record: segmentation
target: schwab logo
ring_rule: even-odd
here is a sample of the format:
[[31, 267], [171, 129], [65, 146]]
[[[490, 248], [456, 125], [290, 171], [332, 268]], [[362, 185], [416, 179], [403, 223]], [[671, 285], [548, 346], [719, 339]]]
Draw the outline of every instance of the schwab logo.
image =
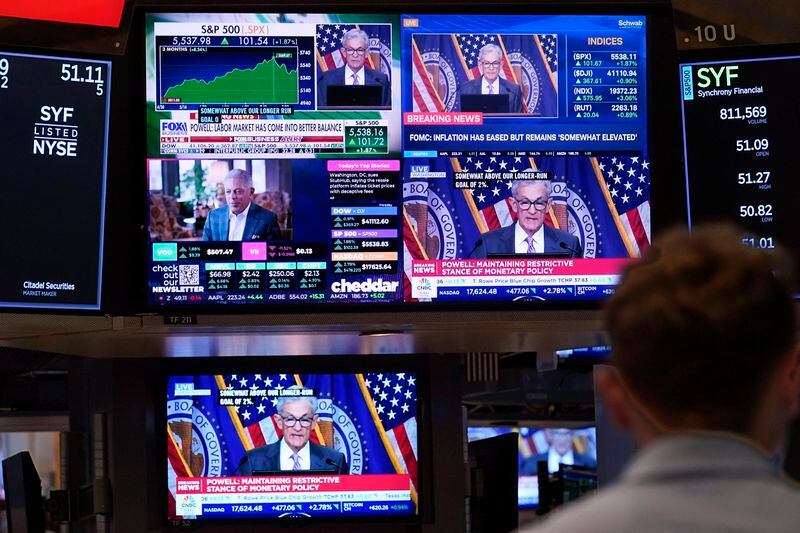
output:
[[166, 133], [171, 134], [185, 134], [188, 132], [187, 128], [187, 124], [184, 122], [162, 121], [161, 126], [161, 130], [162, 134]]
[[351, 293], [374, 292], [393, 292], [397, 290], [399, 282], [383, 281], [382, 277], [374, 281], [370, 278], [363, 282], [352, 282], [342, 279], [341, 281], [335, 282], [331, 285], [331, 290], [335, 293]]
[[641, 20], [618, 20], [618, 27], [623, 28], [641, 28], [645, 23]]

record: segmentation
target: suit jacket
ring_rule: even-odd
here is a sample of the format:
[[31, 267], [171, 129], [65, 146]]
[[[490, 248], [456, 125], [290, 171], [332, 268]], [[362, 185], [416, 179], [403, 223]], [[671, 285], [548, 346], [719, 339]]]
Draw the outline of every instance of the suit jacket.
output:
[[[548, 462], [548, 453], [539, 453], [525, 460], [521, 466], [519, 474], [528, 476], [537, 475], [538, 469], [538, 462], [541, 461]], [[573, 466], [580, 466], [596, 470], [597, 466], [596, 460], [591, 455], [578, 453], [573, 450]]]
[[[345, 80], [345, 71], [347, 67], [343, 66], [323, 73], [319, 78], [317, 82], [317, 103], [318, 107], [322, 107], [327, 106], [327, 86], [341, 86], [346, 85]], [[386, 74], [368, 67], [364, 66], [364, 85], [378, 85], [382, 87], [381, 107], [389, 107], [391, 104], [391, 98], [390, 83]]]
[[[498, 77], [499, 86], [498, 89], [498, 94], [504, 94], [508, 96], [509, 100], [509, 113], [523, 113], [522, 102], [522, 95], [520, 86], [503, 78]], [[458, 89], [456, 105], [454, 111], [461, 111], [461, 95], [477, 95], [481, 94], [482, 77], [480, 77], [461, 84]]]
[[[485, 259], [490, 254], [515, 254], [515, 223], [483, 234], [476, 244], [469, 257], [473, 259]], [[554, 253], [559, 254], [568, 253], [570, 258], [582, 258], [582, 248], [578, 238], [567, 232], [544, 225], [544, 253]]]
[[[281, 231], [277, 221], [277, 217], [274, 213], [251, 202], [246, 220], [242, 241], [261, 241], [275, 239], [281, 239]], [[230, 211], [228, 205], [213, 210], [209, 212], [203, 232], [203, 241], [228, 241], [229, 217]]]
[[753, 444], [733, 434], [687, 434], [661, 437], [637, 453], [620, 478], [610, 485], [601, 487], [598, 491], [551, 513], [552, 517], [537, 522], [522, 532], [549, 533], [569, 532], [660, 533], [689, 532], [716, 533], [748, 532], [797, 533], [800, 522], [800, 489], [793, 483]]
[[[247, 461], [242, 464], [238, 471], [243, 475], [253, 475], [253, 471], [273, 472], [282, 470], [280, 464], [280, 450], [281, 440], [271, 444], [254, 448], [246, 453]], [[327, 447], [309, 441], [310, 453], [310, 470], [327, 471], [334, 474], [349, 474], [349, 467], [345, 457], [342, 453]], [[333, 464], [326, 461], [330, 460]]]

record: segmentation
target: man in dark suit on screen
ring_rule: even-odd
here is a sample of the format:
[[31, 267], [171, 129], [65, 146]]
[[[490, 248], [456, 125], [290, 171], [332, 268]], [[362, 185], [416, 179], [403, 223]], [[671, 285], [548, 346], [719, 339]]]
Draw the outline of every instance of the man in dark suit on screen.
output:
[[276, 215], [271, 211], [263, 208], [252, 202], [252, 197], [255, 191], [251, 176], [247, 171], [239, 169], [233, 169], [224, 177], [224, 186], [227, 205], [210, 211], [203, 232], [203, 241], [261, 241], [281, 238], [281, 232]]
[[524, 461], [520, 468], [520, 475], [537, 475], [537, 468], [538, 462], [543, 461], [548, 463], [548, 472], [553, 473], [559, 470], [559, 464], [578, 466], [593, 469], [597, 467], [596, 459], [588, 454], [579, 453], [574, 447], [574, 431], [564, 428], [549, 428], [544, 430], [549, 447], [547, 452], [539, 453], [530, 457]]
[[502, 69], [503, 59], [503, 53], [501, 48], [494, 44], [487, 44], [480, 49], [478, 64], [481, 76], [475, 79], [467, 81], [459, 86], [455, 111], [462, 111], [461, 96], [466, 95], [505, 95], [508, 99], [508, 113], [523, 113], [522, 100], [522, 94], [520, 86], [499, 76]]
[[318, 422], [317, 407], [317, 399], [312, 396], [301, 396], [302, 387], [293, 386], [284, 390], [289, 391], [297, 390], [297, 396], [280, 396], [276, 406], [277, 412], [273, 417], [283, 436], [279, 441], [268, 445], [257, 447], [247, 452], [238, 471], [244, 475], [252, 475], [261, 472], [294, 471], [314, 471], [335, 474], [349, 474], [349, 466], [343, 453], [310, 441], [310, 437]]
[[544, 225], [545, 216], [552, 204], [551, 194], [552, 184], [546, 180], [519, 180], [512, 183], [510, 203], [513, 211], [517, 216], [517, 221], [513, 224], [483, 234], [474, 247], [469, 257], [473, 259], [484, 259], [493, 254], [500, 255], [523, 254], [566, 255], [572, 258], [582, 258], [582, 249], [579, 239], [567, 232]]
[[317, 82], [317, 101], [318, 107], [330, 107], [334, 105], [328, 103], [328, 86], [353, 86], [364, 85], [381, 87], [381, 95], [379, 105], [365, 103], [365, 107], [391, 107], [390, 83], [387, 75], [377, 70], [370, 68], [365, 65], [366, 58], [369, 53], [369, 38], [365, 31], [352, 29], [345, 33], [342, 39], [342, 49], [346, 62], [344, 66], [322, 73]]

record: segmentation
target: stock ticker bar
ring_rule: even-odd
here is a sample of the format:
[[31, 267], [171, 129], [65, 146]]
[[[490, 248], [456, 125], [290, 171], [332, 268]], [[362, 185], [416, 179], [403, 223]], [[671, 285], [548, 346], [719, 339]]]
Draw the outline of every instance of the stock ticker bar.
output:
[[305, 517], [338, 515], [351, 516], [367, 516], [412, 514], [416, 512], [416, 507], [412, 500], [410, 480], [408, 474], [355, 475], [295, 474], [289, 472], [279, 476], [178, 478], [176, 482], [176, 514], [186, 518], [224, 518], [234, 516], [273, 517]]
[[800, 116], [796, 101], [796, 88], [800, 80], [800, 57], [792, 56], [685, 64], [680, 67], [682, 89], [686, 171], [690, 224], [719, 219], [734, 221], [748, 231], [743, 244], [761, 248], [772, 248], [781, 243], [795, 250], [800, 249], [794, 203], [800, 192], [795, 176], [797, 146], [800, 141], [797, 126]]

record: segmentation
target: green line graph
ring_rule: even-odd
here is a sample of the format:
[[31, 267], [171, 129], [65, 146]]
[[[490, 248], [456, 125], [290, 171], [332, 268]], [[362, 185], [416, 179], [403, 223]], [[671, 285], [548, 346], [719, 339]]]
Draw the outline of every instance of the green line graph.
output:
[[247, 104], [270, 103], [298, 103], [298, 70], [288, 70], [286, 66], [278, 64], [274, 58], [261, 62], [249, 69], [236, 68], [208, 82], [196, 79], [188, 79], [179, 84], [168, 88], [163, 97], [163, 101], [191, 104], [228, 103]]

